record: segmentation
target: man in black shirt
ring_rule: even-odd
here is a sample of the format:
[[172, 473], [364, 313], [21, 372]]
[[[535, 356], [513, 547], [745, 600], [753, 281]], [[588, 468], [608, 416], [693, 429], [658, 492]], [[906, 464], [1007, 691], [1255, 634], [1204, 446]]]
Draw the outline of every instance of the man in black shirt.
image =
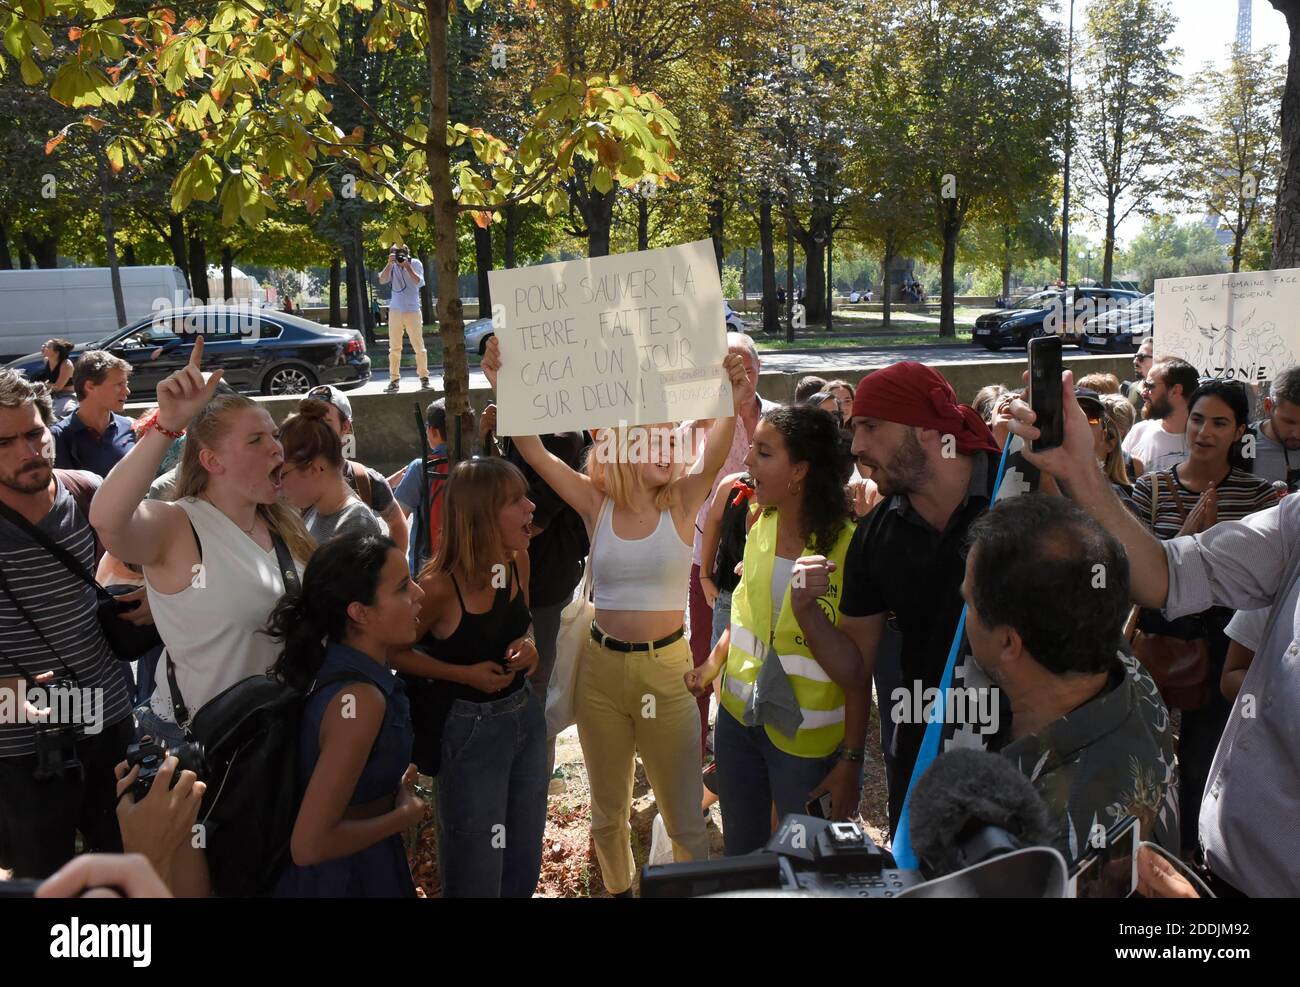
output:
[[[827, 620], [816, 603], [826, 584], [814, 568], [806, 573], [804, 589], [791, 591], [797, 617], [815, 652], [837, 663], [861, 662], [866, 674], [872, 674], [886, 620], [901, 633], [901, 682], [909, 697], [904, 703], [890, 703], [891, 713], [916, 709], [910, 693], [938, 687], [962, 608], [961, 586], [965, 568], [963, 552], [968, 526], [990, 505], [1000, 451], [988, 427], [971, 408], [958, 404], [951, 386], [937, 372], [919, 363], [903, 362], [871, 374], [858, 384], [853, 407], [853, 452], [886, 498], [860, 522], [848, 552], [838, 628]], [[895, 716], [891, 749], [885, 751], [891, 831], [896, 829], [926, 724], [907, 721], [911, 716]]]

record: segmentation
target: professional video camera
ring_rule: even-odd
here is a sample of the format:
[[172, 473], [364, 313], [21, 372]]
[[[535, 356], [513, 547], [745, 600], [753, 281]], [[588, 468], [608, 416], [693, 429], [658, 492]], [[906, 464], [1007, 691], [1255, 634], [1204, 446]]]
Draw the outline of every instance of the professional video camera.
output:
[[642, 897], [713, 896], [758, 896], [887, 898], [910, 897], [1067, 897], [1079, 881], [1093, 894], [1126, 893], [1131, 889], [1135, 826], [1119, 827], [1106, 850], [1086, 859], [1071, 882], [1063, 856], [1050, 846], [1052, 830], [1045, 807], [1031, 784], [1013, 764], [996, 754], [959, 749], [937, 759], [912, 791], [909, 832], [920, 869], [902, 869], [853, 822], [833, 822], [806, 815], [787, 815], [764, 851], [747, 856], [644, 868], [641, 883]]

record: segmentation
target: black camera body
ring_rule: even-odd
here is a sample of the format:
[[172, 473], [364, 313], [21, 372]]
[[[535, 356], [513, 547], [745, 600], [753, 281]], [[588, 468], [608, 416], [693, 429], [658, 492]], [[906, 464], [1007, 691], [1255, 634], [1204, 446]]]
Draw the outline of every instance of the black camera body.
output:
[[394, 251], [394, 259], [396, 263], [401, 264], [409, 260], [410, 255], [408, 251], [404, 249], [399, 248]]
[[140, 770], [138, 776], [131, 789], [131, 793], [137, 802], [144, 798], [151, 789], [158, 771], [167, 756], [175, 756], [179, 762], [171, 783], [173, 788], [182, 770], [191, 770], [202, 780], [206, 772], [204, 753], [202, 745], [196, 742], [184, 742], [169, 748], [163, 743], [151, 737], [144, 737], [130, 744], [127, 749], [128, 768], [138, 765]]
[[[34, 780], [72, 779], [81, 780], [84, 776], [84, 767], [76, 754], [77, 728], [74, 724], [37, 721], [33, 724], [36, 762]], [[76, 682], [69, 678], [55, 678], [39, 684], [48, 698], [58, 692], [77, 688]]]
[[808, 815], [792, 814], [786, 816], [763, 852], [718, 860], [644, 867], [641, 880], [641, 897], [695, 897], [716, 894], [768, 893], [807, 897], [893, 898], [925, 880], [919, 871], [897, 869], [891, 856], [879, 848], [856, 822], [833, 822]]

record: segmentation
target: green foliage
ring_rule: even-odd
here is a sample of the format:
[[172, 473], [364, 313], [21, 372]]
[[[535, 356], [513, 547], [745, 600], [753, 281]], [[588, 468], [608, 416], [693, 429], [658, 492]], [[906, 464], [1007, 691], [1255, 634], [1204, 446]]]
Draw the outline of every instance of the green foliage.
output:
[[1152, 291], [1155, 279], [1221, 273], [1229, 269], [1223, 249], [1217, 242], [1214, 231], [1201, 222], [1195, 220], [1179, 222], [1172, 216], [1157, 216], [1148, 221], [1121, 257], [1119, 265], [1123, 271], [1134, 273], [1143, 291]]

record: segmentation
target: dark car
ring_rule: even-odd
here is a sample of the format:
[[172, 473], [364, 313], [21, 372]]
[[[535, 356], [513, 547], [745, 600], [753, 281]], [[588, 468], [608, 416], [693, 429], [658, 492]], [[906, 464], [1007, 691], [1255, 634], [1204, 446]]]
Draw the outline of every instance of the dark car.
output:
[[[188, 362], [196, 337], [204, 338], [203, 369], [224, 369], [223, 379], [238, 391], [274, 395], [299, 394], [318, 384], [332, 384], [345, 388], [363, 384], [370, 379], [370, 363], [363, 336], [355, 330], [325, 327], [293, 314], [240, 305], [214, 305], [165, 310], [140, 319], [96, 342], [75, 347], [71, 358], [88, 349], [105, 350], [131, 364], [130, 386], [134, 397], [152, 397], [159, 382]], [[42, 358], [38, 353], [8, 363], [30, 377], [41, 370]]]
[[1095, 316], [1085, 324], [1080, 346], [1085, 350], [1099, 352], [1136, 352], [1142, 338], [1153, 333], [1154, 317], [1154, 293], [1150, 293], [1134, 301], [1125, 308]]
[[1090, 287], [1072, 287], [1065, 289], [1041, 291], [1026, 297], [1010, 308], [1002, 309], [982, 315], [976, 321], [972, 338], [974, 343], [995, 351], [1005, 346], [1027, 347], [1029, 338], [1058, 332], [1066, 343], [1080, 343], [1085, 322], [1109, 310], [1126, 306], [1140, 296], [1136, 291]]

